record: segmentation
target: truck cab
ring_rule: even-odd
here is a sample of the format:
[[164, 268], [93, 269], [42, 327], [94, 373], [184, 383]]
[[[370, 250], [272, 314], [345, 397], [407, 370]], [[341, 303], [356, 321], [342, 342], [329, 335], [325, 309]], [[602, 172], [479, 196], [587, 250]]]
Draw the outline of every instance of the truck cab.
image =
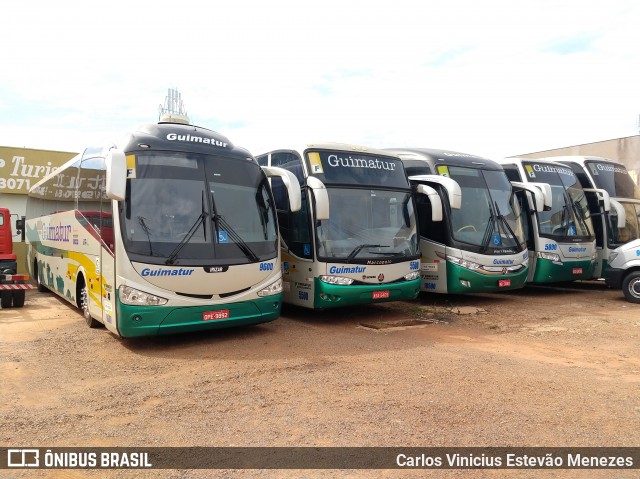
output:
[[6, 208], [0, 208], [0, 274], [15, 274], [17, 271], [17, 261], [16, 256], [13, 251], [11, 220], [10, 211]]
[[[13, 252], [13, 236], [11, 224], [11, 216], [8, 208], [0, 208], [0, 307], [4, 308], [15, 307], [23, 307], [25, 300], [25, 291], [34, 287], [28, 283], [29, 279], [28, 275], [17, 275], [17, 256]], [[18, 234], [24, 232], [24, 220], [19, 218], [16, 222], [16, 230], [18, 230]]]

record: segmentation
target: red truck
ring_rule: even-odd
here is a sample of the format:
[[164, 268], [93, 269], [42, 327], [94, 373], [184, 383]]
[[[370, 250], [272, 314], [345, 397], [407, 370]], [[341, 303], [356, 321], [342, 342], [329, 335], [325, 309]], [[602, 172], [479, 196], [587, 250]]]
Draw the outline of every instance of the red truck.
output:
[[[15, 254], [13, 254], [13, 246], [11, 222], [11, 216], [8, 208], [0, 208], [0, 305], [2, 308], [17, 307], [23, 307], [25, 300], [26, 289], [36, 289], [29, 282], [29, 275], [17, 274], [17, 259]], [[16, 229], [20, 231], [24, 235], [24, 219], [18, 219], [16, 222]]]

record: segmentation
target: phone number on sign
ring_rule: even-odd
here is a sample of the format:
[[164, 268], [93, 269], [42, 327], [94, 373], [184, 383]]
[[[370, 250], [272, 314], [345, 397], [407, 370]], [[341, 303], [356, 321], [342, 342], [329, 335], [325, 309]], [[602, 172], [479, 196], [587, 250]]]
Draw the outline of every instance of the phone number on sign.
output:
[[30, 180], [22, 178], [0, 178], [0, 189], [10, 189], [8, 190], [22, 189], [26, 188], [26, 190], [30, 190]]

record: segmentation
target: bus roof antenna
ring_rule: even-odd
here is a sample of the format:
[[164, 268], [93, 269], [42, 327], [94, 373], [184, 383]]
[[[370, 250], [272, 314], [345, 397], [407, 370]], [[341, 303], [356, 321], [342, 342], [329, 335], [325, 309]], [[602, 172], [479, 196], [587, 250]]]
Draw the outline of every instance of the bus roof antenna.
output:
[[190, 125], [190, 122], [186, 111], [184, 107], [184, 102], [182, 101], [180, 92], [175, 88], [169, 88], [167, 96], [165, 98], [165, 104], [159, 106], [159, 122], [177, 123]]

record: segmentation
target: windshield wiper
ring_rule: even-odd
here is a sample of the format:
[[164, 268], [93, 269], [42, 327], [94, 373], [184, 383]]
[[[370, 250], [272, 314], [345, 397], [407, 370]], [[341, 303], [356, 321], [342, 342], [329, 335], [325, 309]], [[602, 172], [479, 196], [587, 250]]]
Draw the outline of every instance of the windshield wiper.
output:
[[253, 262], [258, 262], [259, 258], [251, 249], [248, 245], [235, 231], [222, 216], [217, 214], [214, 216], [214, 220], [216, 223], [216, 229], [218, 229], [218, 225], [222, 225], [222, 226], [228, 235], [243, 253]]
[[572, 201], [572, 208], [574, 213], [574, 217], [576, 217], [583, 226], [586, 231], [588, 235], [591, 235], [591, 231], [584, 218], [584, 214], [582, 206], [579, 204], [577, 200], [576, 201]]
[[214, 243], [216, 242], [215, 238], [219, 238], [220, 224], [222, 226], [228, 235], [242, 252], [253, 262], [258, 262], [259, 258], [251, 249], [248, 245], [235, 231], [227, 222], [222, 215], [218, 214], [214, 197], [211, 191], [211, 199], [213, 214], [212, 219], [215, 226]]
[[204, 210], [198, 217], [189, 230], [185, 236], [170, 254], [164, 264], [170, 265], [174, 264], [178, 254], [183, 248], [190, 240], [198, 229], [199, 223], [204, 223], [207, 214]]
[[516, 244], [520, 247], [522, 247], [521, 246], [516, 235], [510, 226], [508, 222], [505, 217], [501, 214], [497, 202], [494, 202], [496, 209], [497, 214], [497, 218], [501, 221], [506, 228], [508, 232], [511, 236]]
[[142, 216], [138, 216], [137, 218], [139, 223], [147, 237], [149, 246], [150, 256], [154, 256], [152, 248], [152, 243], [150, 237], [150, 229], [146, 223], [146, 218]]
[[481, 246], [483, 253], [487, 251], [489, 247], [489, 243], [491, 236], [495, 223], [495, 215], [492, 207], [490, 202], [488, 202], [489, 212], [490, 212], [490, 216], [483, 238]]
[[346, 260], [347, 263], [350, 263], [357, 255], [362, 249], [367, 248], [387, 248], [391, 246], [389, 246], [376, 244], [364, 244], [356, 247], [348, 256]]

